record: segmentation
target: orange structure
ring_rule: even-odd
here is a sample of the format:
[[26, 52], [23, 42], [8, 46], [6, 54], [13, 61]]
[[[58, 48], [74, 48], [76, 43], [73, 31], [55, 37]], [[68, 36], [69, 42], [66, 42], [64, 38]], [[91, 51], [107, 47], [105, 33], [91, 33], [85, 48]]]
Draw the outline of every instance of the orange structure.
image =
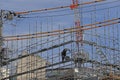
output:
[[[78, 50], [79, 52], [79, 47], [83, 48], [82, 47], [83, 43], [82, 45], [83, 35], [83, 30], [80, 29], [83, 27], [81, 27], [80, 22], [80, 14], [78, 6], [79, 5], [79, 1], [77, 0], [72, 0], [72, 6], [71, 4], [70, 8], [75, 11], [74, 12], [75, 24], [75, 28], [77, 28], [78, 28], [78, 29], [78, 31], [76, 31], [76, 42]], [[81, 46], [79, 46], [79, 41], [81, 44]], [[78, 27], [79, 27], [81, 28], [79, 28]]]

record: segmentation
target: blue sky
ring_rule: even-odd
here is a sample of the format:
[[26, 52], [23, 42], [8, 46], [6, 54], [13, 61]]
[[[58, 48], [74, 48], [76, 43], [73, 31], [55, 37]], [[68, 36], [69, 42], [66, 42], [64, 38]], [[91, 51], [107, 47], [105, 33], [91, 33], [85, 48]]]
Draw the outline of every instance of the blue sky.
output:
[[[72, 15], [52, 17], [53, 18], [48, 17], [36, 19], [35, 18], [31, 19], [15, 19], [12, 21], [8, 21], [4, 24], [4, 28], [7, 29], [4, 31], [8, 33], [5, 33], [9, 35], [12, 34], [11, 32], [16, 30], [17, 31], [13, 33], [16, 35], [17, 34], [23, 34], [28, 33], [28, 27], [29, 23], [31, 25], [31, 29], [34, 29], [35, 23], [37, 23], [32, 21], [38, 21], [38, 23], [42, 23], [41, 22], [47, 26], [46, 23], [50, 24], [48, 25], [54, 24], [55, 28], [57, 29], [60, 24], [62, 28], [65, 28], [70, 27], [74, 25], [74, 19], [73, 10], [68, 9], [67, 11], [52, 13], [44, 13], [38, 15], [41, 16], [46, 16], [60, 14], [70, 14], [68, 13], [72, 14]], [[7, 10], [20, 11], [26, 11], [39, 9], [46, 8], [56, 7], [59, 6], [70, 5], [72, 0], [0, 0], [0, 9]], [[91, 22], [91, 20], [90, 20], [94, 13], [94, 12], [92, 13], [84, 13], [82, 14], [84, 19], [83, 25], [84, 24], [90, 24]], [[96, 20], [100, 21], [103, 20], [104, 15], [107, 15], [106, 11], [108, 10], [103, 10], [101, 11], [97, 11], [97, 14], [95, 14], [98, 19]], [[109, 6], [120, 4], [118, 3], [114, 3], [116, 4], [104, 5], [99, 6], [96, 8], [102, 9], [100, 8], [111, 7]], [[88, 9], [88, 7], [84, 8], [84, 11], [94, 10], [95, 9], [94, 5], [93, 7], [89, 7]], [[110, 13], [111, 17], [110, 19], [115, 18], [114, 13], [113, 15], [111, 11]], [[91, 1], [95, 1], [93, 0], [81, 0], [81, 2]], [[117, 0], [106, 0], [108, 2], [115, 1]], [[8, 24], [12, 24], [11, 23], [16, 25], [16, 27], [12, 26], [14, 25], [10, 25]], [[31, 15], [27, 15], [27, 17], [31, 17]], [[53, 20], [53, 21], [50, 20], [54, 19]], [[33, 22], [34, 24], [31, 23]], [[32, 16], [34, 16], [33, 14]], [[23, 29], [24, 27], [24, 31]], [[100, 3], [101, 5], [101, 2]]]
[[[68, 1], [64, 0], [0, 0], [0, 9], [6, 10], [17, 11], [17, 12], [22, 11], [36, 10], [37, 9], [48, 8], [60, 6], [69, 5], [71, 4], [71, 0], [66, 0]], [[10, 23], [12, 23], [16, 25], [16, 21], [9, 21], [8, 23], [12, 24]], [[63, 23], [63, 21], [61, 22], [59, 21], [58, 23], [60, 24], [64, 24], [62, 23], [66, 24], [68, 23], [64, 21]], [[20, 23], [24, 23], [24, 20], [23, 22], [21, 21], [26, 19], [19, 19], [22, 20], [18, 22]], [[7, 24], [8, 25], [4, 24], [4, 27], [6, 25], [7, 26], [11, 26]], [[22, 25], [18, 24], [17, 27], [21, 26]], [[59, 25], [57, 23], [55, 24]], [[24, 26], [26, 25], [25, 23]], [[48, 15], [47, 13], [46, 15]], [[20, 31], [20, 28], [19, 29]]]
[[[0, 9], [7, 10], [20, 11], [24, 11], [35, 10], [45, 8], [57, 7], [58, 6], [70, 5], [72, 0], [0, 0]], [[64, 27], [66, 27], [73, 26], [74, 24], [74, 19], [73, 10], [68, 9], [68, 11], [53, 13], [40, 14], [40, 16], [46, 16], [60, 14], [69, 14], [69, 13], [73, 15], [69, 15], [61, 17], [52, 17], [54, 18], [53, 21], [54, 19], [53, 23], [55, 27], [56, 26], [60, 25]], [[7, 26], [11, 26], [13, 27], [12, 25], [8, 25], [12, 23], [13, 24], [17, 25], [17, 26], [16, 30], [18, 31], [19, 30], [21, 34], [23, 33], [24, 34], [28, 28], [27, 27], [22, 27], [24, 26], [28, 26], [28, 23], [30, 23], [36, 20], [38, 21], [38, 19], [20, 19], [18, 20], [14, 19], [13, 21], [9, 21], [3, 25], [6, 27], [3, 27], [8, 29], [4, 32], [8, 31], [7, 32], [14, 30], [15, 29]], [[82, 14], [84, 18], [84, 22], [82, 23], [87, 24], [91, 23], [89, 19], [91, 19], [91, 13], [83, 13], [85, 14]], [[99, 18], [104, 16], [106, 12], [104, 10], [102, 11], [98, 11], [97, 14], [95, 14], [98, 19], [96, 20], [101, 21], [101, 18]], [[42, 19], [40, 18], [39, 22], [44, 22], [45, 25], [48, 21], [50, 25], [53, 22], [50, 22], [52, 18], [50, 18], [46, 17], [46, 18], [43, 19], [42, 17]], [[100, 9], [101, 8], [109, 7], [113, 5], [113, 4], [109, 4], [111, 5], [103, 5], [96, 7]], [[94, 10], [94, 6], [89, 8], [87, 7], [88, 8], [84, 8], [84, 11]], [[94, 0], [81, 0], [81, 2], [92, 1]], [[117, 0], [106, 0], [108, 2], [115, 1]], [[115, 18], [114, 14], [111, 13], [109, 14], [112, 14], [111, 17], [113, 16], [113, 18]], [[31, 15], [26, 16], [29, 17], [31, 17]], [[116, 5], [120, 3], [116, 3], [114, 5], [116, 4]], [[33, 26], [34, 26], [34, 24], [30, 25]], [[28, 21], [27, 23], [24, 21]], [[92, 13], [93, 15], [94, 13], [94, 12]], [[45, 26], [47, 26], [46, 24]], [[22, 29], [24, 28], [24, 30]], [[49, 20], [46, 20], [47, 19]], [[9, 29], [10, 28], [12, 29]], [[21, 32], [22, 30], [22, 33]], [[19, 32], [18, 33], [19, 35]]]
[[[0, 9], [5, 9], [18, 11], [31, 10], [43, 8], [54, 7], [59, 6], [70, 5], [72, 0], [0, 0]], [[92, 0], [80, 0], [83, 2], [90, 1], [94, 1]], [[115, 1], [113, 0], [106, 0], [109, 1]]]
[[13, 10], [18, 11], [30, 10], [44, 8], [52, 7], [59, 6], [63, 6], [61, 5], [68, 4], [69, 6], [70, 0], [65, 1], [67, 0], [0, 0], [0, 8], [5, 9]]

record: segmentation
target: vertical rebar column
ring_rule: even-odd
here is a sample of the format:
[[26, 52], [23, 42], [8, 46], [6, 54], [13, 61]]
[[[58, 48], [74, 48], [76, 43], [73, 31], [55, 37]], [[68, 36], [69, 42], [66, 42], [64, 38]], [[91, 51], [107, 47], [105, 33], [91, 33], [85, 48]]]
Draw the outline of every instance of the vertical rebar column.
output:
[[3, 44], [2, 37], [2, 29], [3, 25], [2, 20], [2, 9], [0, 12], [0, 53], [2, 49], [2, 42]]
[[[2, 19], [2, 9], [0, 12], [0, 53], [2, 49], [2, 42], [3, 44], [2, 37], [2, 24], [3, 26]], [[2, 58], [0, 58], [0, 80], [1, 80], [2, 76], [2, 70], [1, 72], [2, 62]], [[0, 55], [1, 57], [1, 52]]]

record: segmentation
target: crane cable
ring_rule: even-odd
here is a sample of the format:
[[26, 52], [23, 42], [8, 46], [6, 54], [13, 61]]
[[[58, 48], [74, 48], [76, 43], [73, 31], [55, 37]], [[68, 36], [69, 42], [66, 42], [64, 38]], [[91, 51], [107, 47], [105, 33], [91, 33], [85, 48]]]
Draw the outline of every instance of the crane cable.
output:
[[[44, 34], [49, 33], [58, 32], [62, 30], [53, 30], [55, 31], [47, 32], [42, 32], [34, 34], [26, 34], [22, 35], [10, 36], [6, 36], [2, 38], [7, 38], [18, 37], [31, 36], [39, 34]], [[105, 23], [114, 21], [119, 20], [120, 20], [120, 18], [113, 18], [113, 19], [102, 21], [104, 22], [98, 22], [91, 24], [84, 25], [84, 27], [92, 26], [95, 25]], [[66, 30], [75, 29], [77, 28], [65, 28], [67, 29], [63, 29]]]
[[[39, 16], [25, 17], [21, 16], [18, 18], [36, 18], [40, 17], [40, 18], [44, 17], [48, 17], [59, 16], [72, 15], [75, 13], [69, 13], [67, 14], [56, 15], [44, 16]], [[47, 12], [43, 12], [31, 14], [28, 15], [34, 15], [42, 13], [44, 14], [45, 13], [50, 13], [57, 12], [68, 11], [72, 11], [68, 9], [62, 9], [64, 10], [52, 11]], [[100, 5], [104, 5], [112, 3], [119, 2], [119, 0], [115, 0], [117, 1], [106, 2], [108, 3], [97, 4], [97, 6]], [[97, 10], [104, 10], [110, 8], [112, 8], [119, 7], [120, 5], [116, 5], [116, 6], [104, 8], [98, 9]], [[83, 13], [85, 13], [94, 11], [96, 10], [90, 10], [88, 11], [83, 11]], [[91, 7], [95, 5], [91, 5], [89, 6], [85, 6], [81, 8], [84, 8]]]
[[[61, 6], [59, 7], [49, 8], [36, 10], [28, 11], [19, 12], [15, 12], [16, 15], [25, 14], [31, 13], [34, 12], [38, 12], [47, 11], [59, 9], [62, 9], [72, 7], [70, 6]], [[100, 2], [105, 1], [107, 0], [94, 0], [96, 1], [86, 2], [82, 3], [77, 5], [77, 6], [89, 4]]]
[[[29, 39], [29, 38], [48, 37], [48, 36], [55, 36], [55, 35], [59, 35], [59, 34], [67, 34], [67, 33], [75, 32], [78, 31], [78, 30], [81, 29], [81, 30], [90, 30], [90, 29], [99, 28], [104, 26], [113, 25], [114, 24], [120, 23], [120, 21], [112, 22], [110, 21], [119, 20], [119, 18], [114, 18], [113, 20], [108, 20], [104, 22], [96, 22], [96, 24], [88, 24], [83, 27], [82, 29], [80, 25], [77, 29], [76, 28], [67, 28], [63, 30], [55, 30], [55, 31], [51, 31], [51, 32], [40, 32], [40, 33], [35, 33], [35, 34], [17, 35], [17, 36], [6, 36], [6, 37], [4, 37], [4, 41], [9, 41], [9, 40], [22, 40], [22, 39]], [[103, 24], [103, 25], [95, 26], [96, 24], [102, 24], [102, 23], [111, 22], [107, 24]], [[86, 26], [91, 26], [92, 27], [84, 28], [84, 27], [86, 27]], [[38, 34], [43, 34], [44, 35], [38, 36]], [[78, 28], [80, 28], [78, 29]], [[37, 36], [36, 35], [37, 35]], [[22, 38], [23, 37], [23, 38]]]
[[[51, 17], [55, 17], [58, 16], [56, 17], [60, 16], [64, 16], [68, 15], [66, 16], [70, 15], [74, 15], [74, 13], [67, 13], [63, 14], [53, 15], [41, 16], [27, 16], [23, 17], [25, 16], [21, 16], [18, 18], [40, 18]], [[120, 5], [115, 6], [111, 7], [110, 7], [98, 9], [96, 9], [100, 11], [103, 10], [112, 8], [119, 7], [120, 7]], [[95, 11], [97, 10], [91, 10], [87, 11], [83, 11], [82, 13], [86, 13]], [[39, 13], [38, 12], [38, 14], [39, 14]]]

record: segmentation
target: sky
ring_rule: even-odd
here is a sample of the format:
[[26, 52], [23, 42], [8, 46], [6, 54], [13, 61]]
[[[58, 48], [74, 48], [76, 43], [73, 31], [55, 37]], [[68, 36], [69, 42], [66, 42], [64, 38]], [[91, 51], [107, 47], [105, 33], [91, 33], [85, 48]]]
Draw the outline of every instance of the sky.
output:
[[[59, 12], [51, 13], [39, 14], [39, 16], [46, 16], [60, 14], [69, 14], [69, 13], [73, 15], [61, 16], [60, 17], [56, 16], [58, 17], [55, 16], [51, 18], [49, 17], [41, 18], [41, 17], [38, 19], [27, 19], [29, 18], [25, 19], [15, 19], [12, 21], [6, 21], [4, 24], [4, 28], [7, 29], [3, 32], [7, 32], [6, 34], [8, 35], [13, 33], [9, 33], [16, 30], [16, 32], [13, 32], [16, 34], [17, 31], [17, 34], [22, 34], [29, 33], [27, 32], [29, 23], [32, 23], [29, 25], [34, 26], [30, 28], [33, 29], [35, 25], [36, 22], [33, 23], [35, 24], [32, 24], [33, 21], [38, 21], [43, 23], [43, 25], [47, 26], [46, 22], [47, 24], [48, 22], [48, 25], [54, 24], [54, 26], [56, 26], [60, 25], [64, 28], [69, 26], [73, 26], [74, 24], [74, 15], [73, 13], [75, 12], [72, 10], [68, 9], [68, 11]], [[17, 11], [15, 12], [26, 11], [41, 9], [46, 8], [51, 8], [59, 6], [63, 6], [70, 5], [72, 0], [0, 0], [0, 9], [6, 10]], [[84, 20], [83, 24], [87, 24], [91, 23], [89, 19], [91, 19], [91, 14], [94, 14], [94, 12], [92, 13], [85, 13], [83, 14]], [[108, 14], [104, 11], [98, 11], [97, 14], [95, 14], [97, 18], [100, 18], [96, 20], [101, 21], [101, 18], [99, 17], [103, 17], [106, 13], [106, 15]], [[95, 9], [94, 6], [89, 8], [87, 7], [83, 9], [86, 11], [93, 10]], [[81, 2], [94, 1], [92, 0], [81, 0]], [[98, 6], [98, 8], [103, 8], [107, 5], [100, 5], [102, 6]], [[106, 2], [116, 1], [118, 0], [106, 0]], [[112, 14], [111, 17], [113, 16], [114, 19], [114, 15], [115, 14], [109, 13]], [[27, 15], [27, 17], [31, 17], [31, 15]], [[106, 7], [108, 7], [112, 6], [111, 4]], [[15, 29], [13, 25], [16, 25], [16, 27]], [[55, 27], [56, 29], [59, 27]], [[117, 3], [116, 3], [114, 4], [119, 4]], [[9, 24], [14, 24], [12, 25]], [[45, 29], [47, 30], [46, 27]], [[34, 16], [33, 14], [32, 16]], [[53, 22], [52, 20], [53, 18]], [[23, 29], [24, 27], [24, 31]], [[26, 26], [28, 27], [25, 27]]]
[[[70, 2], [73, 0], [0, 0], [0, 9], [6, 10], [17, 11], [15, 12], [26, 11], [41, 9], [46, 8], [51, 8], [59, 6], [69, 5], [73, 2]], [[54, 14], [50, 13], [44, 14], [40, 14], [40, 16], [44, 16], [48, 15], [46, 16], [52, 15], [50, 14], [54, 15], [58, 14], [69, 14], [69, 13], [73, 15], [65, 17], [57, 17], [59, 18], [54, 17], [54, 21], [57, 21], [53, 23], [55, 24], [55, 26], [60, 24], [66, 26], [73, 26], [74, 24], [74, 17], [73, 13], [74, 11], [69, 9], [69, 11], [65, 11], [64, 13], [61, 12], [55, 13]], [[21, 31], [23, 29], [20, 26], [29, 26], [26, 24], [29, 24], [24, 22], [28, 20], [29, 19], [19, 19], [18, 22], [15, 18], [14, 21], [8, 21], [8, 23], [5, 23], [4, 26], [10, 26], [12, 25], [8, 25], [12, 23], [13, 25], [17, 25], [19, 28], [17, 29]], [[91, 22], [87, 21], [87, 20], [91, 18], [91, 14], [83, 14], [86, 21], [83, 21], [88, 24]], [[94, 9], [94, 7], [90, 7], [92, 8], [87, 9], [89, 8], [84, 8], [85, 11]], [[96, 17], [99, 17], [103, 16], [104, 11], [103, 13], [101, 13], [97, 12], [100, 13], [95, 15], [101, 15]], [[81, 0], [81, 2], [94, 1], [92, 0]], [[106, 0], [106, 2], [116, 1], [118, 0]], [[103, 8], [107, 5], [103, 5], [99, 7], [98, 5], [98, 8], [102, 8], [103, 6]], [[44, 20], [40, 19], [39, 21], [41, 22], [42, 21], [46, 21]], [[10, 30], [9, 27], [4, 27], [9, 29], [6, 31], [8, 32], [8, 30]], [[33, 21], [32, 19], [28, 21]], [[47, 21], [50, 22], [50, 19]], [[24, 31], [27, 32], [24, 29], [23, 34], [24, 32]], [[108, 7], [111, 6], [110, 4]], [[46, 24], [48, 22], [45, 22], [45, 23]], [[114, 3], [117, 4], [119, 3]], [[23, 24], [20, 23], [25, 23]], [[31, 26], [33, 26], [32, 24]], [[35, 19], [34, 20], [35, 22]]]
[[[47, 17], [45, 18], [41, 18], [37, 19], [39, 18], [35, 19], [37, 18], [30, 19], [32, 18], [28, 19], [29, 18], [25, 19], [15, 19], [15, 18], [11, 21], [5, 21], [3, 27], [3, 36], [13, 35], [22, 34], [26, 34], [31, 33], [35, 31], [36, 22], [37, 20], [38, 25], [37, 23], [39, 30], [38, 28], [39, 33], [41, 31], [40, 27], [41, 23], [45, 26], [43, 30], [46, 31], [47, 29], [48, 24], [50, 26], [51, 26], [52, 22], [53, 22], [54, 26], [58, 26], [53, 28], [57, 29], [59, 24], [61, 25], [65, 25], [63, 26], [68, 25], [66, 26], [73, 24], [74, 24], [73, 21], [74, 20], [71, 20], [68, 18], [62, 17], [61, 19], [61, 17], [57, 19], [58, 18], [51, 18]], [[70, 5], [71, 3], [71, 1], [69, 0], [0, 0], [0, 9], [5, 10], [15, 11], [17, 12], [24, 11], [35, 10], [45, 8], [50, 8], [59, 6], [63, 6]], [[46, 13], [44, 14], [44, 13], [39, 15], [42, 16], [48, 15], [50, 14]], [[54, 22], [50, 20], [54, 19], [55, 22]], [[69, 24], [69, 21], [72, 21], [71, 24]], [[32, 15], [28, 15], [26, 16], [30, 16]], [[55, 12], [54, 16], [56, 14]], [[16, 26], [13, 26], [14, 24]], [[50, 30], [51, 27], [49, 27]], [[67, 13], [69, 13], [68, 11]], [[62, 19], [64, 18], [64, 20]], [[12, 23], [13, 25], [11, 25]], [[30, 28], [30, 30], [28, 29]], [[29, 26], [30, 24], [30, 27]]]
[[[59, 6], [70, 5], [72, 0], [0, 0], [0, 9], [14, 10], [17, 11], [31, 10], [43, 8], [54, 7]], [[80, 0], [83, 2], [90, 1], [94, 1], [92, 0]], [[114, 1], [112, 0], [106, 0], [109, 1]]]
[[[18, 12], [22, 11], [37, 10], [37, 9], [50, 8], [59, 6], [70, 5], [71, 3], [71, 1], [69, 0], [65, 1], [67, 0], [0, 0], [0, 9], [14, 11]], [[16, 22], [17, 21], [8, 21], [8, 22], [7, 25], [6, 24], [6, 23], [5, 22], [4, 27], [6, 25], [6, 26], [10, 26], [11, 25], [8, 25], [8, 23], [11, 24], [11, 23], [16, 25]], [[26, 20], [24, 19], [20, 19], [19, 23], [22, 23], [25, 21], [22, 22], [22, 20]], [[61, 22], [59, 21], [58, 23], [62, 23], [62, 24], [65, 22]], [[20, 24], [19, 24], [17, 25], [19, 28]], [[66, 21], [65, 25], [67, 23]], [[19, 29], [20, 30], [23, 28]], [[47, 13], [46, 15], [48, 15]], [[55, 23], [57, 24], [57, 22]]]
[[[67, 14], [72, 13], [72, 15], [63, 16], [58, 17], [57, 15], [57, 17], [55, 16], [51, 18], [52, 17], [48, 17], [36, 19], [35, 18], [33, 19], [15, 19], [12, 21], [6, 21], [4, 25], [4, 28], [7, 29], [3, 32], [6, 32], [7, 35], [12, 34], [14, 33], [10, 33], [14, 31], [15, 36], [17, 34], [23, 34], [28, 33], [29, 25], [30, 23], [31, 27], [32, 25], [31, 30], [34, 29], [35, 23], [37, 23], [32, 21], [37, 21], [44, 23], [42, 24], [46, 26], [53, 24], [54, 24], [53, 27], [54, 25], [56, 30], [60, 24], [62, 28], [62, 29], [68, 27], [70, 27], [74, 25], [74, 19], [73, 10], [68, 9], [70, 10], [61, 12], [40, 14], [39, 16], [46, 16], [60, 14]], [[0, 0], [0, 9], [6, 10], [17, 11], [17, 12], [22, 11], [37, 10], [37, 9], [50, 8], [60, 6], [69, 5], [71, 4], [71, 0]], [[85, 13], [83, 14], [84, 18], [84, 24], [88, 23], [87, 24], [91, 23], [91, 20], [90, 22], [91, 16], [93, 16], [94, 12], [92, 13]], [[96, 20], [100, 21], [104, 19], [101, 17], [103, 17], [108, 14], [103, 10], [104, 11], [99, 11], [95, 14], [98, 19]], [[91, 10], [96, 8], [94, 6], [90, 8], [84, 8], [84, 10]], [[98, 6], [98, 8], [103, 8], [107, 5], [101, 5], [103, 6]], [[90, 1], [94, 1], [92, 0], [80, 0], [83, 2]], [[109, 14], [112, 14], [111, 17], [115, 18], [114, 14], [112, 12]], [[115, 1], [117, 0], [107, 0], [107, 2]], [[11, 23], [15, 25], [17, 26], [15, 27], [8, 24], [12, 24]], [[112, 6], [112, 5], [108, 5], [108, 7]], [[116, 3], [113, 5], [117, 4], [118, 4], [120, 3]], [[28, 17], [30, 16], [32, 15], [28, 15]], [[50, 20], [54, 19], [53, 20], [53, 21]], [[45, 28], [46, 30], [48, 29], [46, 28]], [[33, 22], [34, 24], [31, 23]], [[33, 14], [32, 16], [34, 16]], [[38, 25], [40, 25], [39, 23]], [[48, 25], [47, 24], [48, 22]]]
[[0, 8], [5, 9], [13, 10], [17, 11], [30, 10], [44, 8], [53, 7], [57, 6], [61, 6], [65, 4], [68, 4], [68, 6], [70, 1], [69, 0], [65, 1], [67, 0], [0, 0]]

